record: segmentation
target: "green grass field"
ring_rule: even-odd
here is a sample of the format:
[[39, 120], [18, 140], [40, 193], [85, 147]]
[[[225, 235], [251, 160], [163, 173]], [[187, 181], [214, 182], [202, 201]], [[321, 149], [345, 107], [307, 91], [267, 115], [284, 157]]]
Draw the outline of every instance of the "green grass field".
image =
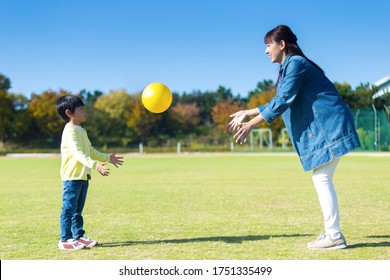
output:
[[311, 172], [304, 173], [297, 157], [271, 154], [243, 155], [165, 155], [129, 156], [125, 158], [125, 165], [118, 169], [111, 167], [110, 177], [103, 177], [94, 171], [84, 212], [86, 235], [99, 241], [101, 245], [92, 249], [66, 253], [57, 249], [61, 203], [61, 182], [59, 176], [60, 158], [0, 158], [0, 259], [5, 260], [175, 260], [293, 260], [390, 260], [390, 157], [370, 157], [361, 154], [343, 157], [336, 172], [335, 181], [340, 207], [342, 229], [349, 245], [349, 249], [334, 251], [311, 251], [306, 248], [306, 243], [314, 240], [322, 230], [322, 217], [316, 193], [311, 180]]

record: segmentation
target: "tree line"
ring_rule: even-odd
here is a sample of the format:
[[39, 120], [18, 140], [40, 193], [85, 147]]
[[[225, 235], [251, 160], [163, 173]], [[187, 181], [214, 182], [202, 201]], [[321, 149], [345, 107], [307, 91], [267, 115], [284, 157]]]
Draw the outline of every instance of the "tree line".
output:
[[[270, 101], [276, 93], [274, 82], [270, 80], [262, 80], [245, 98], [235, 94], [228, 88], [220, 86], [214, 91], [198, 91], [179, 93], [174, 92], [172, 104], [166, 112], [159, 114], [152, 114], [144, 108], [141, 101], [141, 92], [130, 93], [125, 90], [113, 90], [108, 93], [104, 93], [98, 90], [92, 91], [82, 90], [76, 94], [65, 90], [48, 90], [38, 94], [34, 93], [29, 98], [24, 95], [11, 92], [11, 80], [0, 73], [0, 149], [11, 149], [16, 147], [33, 148], [58, 148], [60, 144], [62, 131], [65, 124], [56, 114], [56, 101], [61, 96], [69, 94], [75, 94], [82, 98], [87, 107], [87, 119], [83, 126], [88, 132], [89, 137], [95, 146], [104, 148], [119, 147], [127, 148], [141, 143], [152, 146], [173, 146], [179, 141], [186, 146], [195, 143], [206, 145], [226, 145], [231, 141], [231, 137], [228, 133], [226, 126], [230, 120], [229, 115], [239, 110], [257, 107]], [[368, 84], [361, 84], [354, 89], [347, 83], [335, 83], [334, 84], [350, 108], [354, 109], [371, 107], [373, 103], [372, 96], [377, 90], [374, 86]], [[258, 128], [271, 128], [273, 133], [273, 142], [277, 143], [281, 130], [284, 126], [282, 119], [280, 117], [270, 125], [263, 123]], [[388, 95], [374, 100], [374, 105], [379, 110], [390, 103]]]

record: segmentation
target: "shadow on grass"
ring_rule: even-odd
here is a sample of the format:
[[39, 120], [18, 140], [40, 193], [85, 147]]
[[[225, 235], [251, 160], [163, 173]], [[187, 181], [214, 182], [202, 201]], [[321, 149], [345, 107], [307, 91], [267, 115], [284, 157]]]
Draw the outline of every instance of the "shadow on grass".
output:
[[348, 246], [347, 248], [350, 249], [358, 248], [369, 247], [390, 247], [390, 242], [379, 242], [375, 243], [361, 243], [349, 245]]
[[373, 235], [371, 236], [367, 236], [367, 238], [390, 238], [390, 235]]
[[[362, 243], [349, 245], [348, 248], [355, 248], [372, 247], [390, 247], [390, 242], [386, 241], [382, 242], [370, 243]], [[367, 236], [367, 238], [390, 238], [390, 235], [373, 235], [371, 236]]]
[[131, 241], [119, 242], [103, 243], [99, 244], [99, 247], [115, 247], [126, 246], [143, 245], [164, 244], [175, 243], [173, 244], [183, 243], [206, 242], [214, 242], [237, 243], [241, 243], [246, 241], [250, 241], [267, 240], [271, 238], [286, 238], [303, 237], [312, 236], [309, 234], [287, 234], [285, 235], [261, 235], [239, 236], [229, 236], [207, 237], [199, 238], [177, 239], [158, 240], [144, 241]]
[[[348, 245], [348, 248], [354, 249], [355, 248], [372, 247], [390, 247], [390, 242], [388, 241], [382, 241], [384, 242], [367, 243], [363, 243]], [[367, 238], [385, 238], [389, 239], [390, 237], [390, 235], [370, 235], [372, 236], [367, 236]]]

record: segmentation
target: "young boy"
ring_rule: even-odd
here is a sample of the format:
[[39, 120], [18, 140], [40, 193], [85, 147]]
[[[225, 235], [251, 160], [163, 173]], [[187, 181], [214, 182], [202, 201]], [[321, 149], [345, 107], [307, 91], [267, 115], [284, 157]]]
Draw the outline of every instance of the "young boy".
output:
[[91, 178], [91, 170], [95, 169], [103, 176], [108, 176], [110, 170], [105, 166], [108, 161], [117, 167], [123, 164], [123, 157], [116, 156], [116, 154], [107, 154], [99, 152], [92, 147], [85, 129], [81, 127], [81, 123], [85, 121], [86, 117], [86, 113], [83, 101], [79, 97], [72, 95], [61, 96], [57, 101], [57, 113], [66, 124], [63, 131], [61, 143], [61, 155], [62, 159], [60, 172], [63, 186], [62, 198], [63, 202], [60, 223], [61, 235], [58, 246], [59, 250], [78, 250], [86, 248], [91, 248], [97, 245], [97, 241], [87, 238], [84, 234], [82, 213], [87, 195], [89, 181]]

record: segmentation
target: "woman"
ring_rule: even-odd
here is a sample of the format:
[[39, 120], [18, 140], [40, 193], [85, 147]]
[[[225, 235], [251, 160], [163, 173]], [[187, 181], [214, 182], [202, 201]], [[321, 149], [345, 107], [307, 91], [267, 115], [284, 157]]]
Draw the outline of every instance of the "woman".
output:
[[[351, 113], [334, 86], [326, 76], [321, 68], [305, 56], [297, 43], [297, 38], [288, 26], [280, 25], [267, 33], [264, 40], [267, 47], [265, 52], [270, 58], [271, 62], [280, 64], [279, 76], [276, 83], [277, 89], [277, 95], [268, 103], [255, 109], [239, 111], [231, 115], [232, 119], [228, 126], [230, 131], [238, 130], [233, 137], [240, 144], [246, 141], [248, 135], [254, 127], [265, 121], [270, 124], [281, 114], [295, 148], [300, 158], [301, 163], [305, 171], [313, 170], [312, 178], [318, 195], [324, 219], [324, 232], [313, 242], [308, 243], [308, 249], [339, 249], [347, 247], [345, 239], [341, 232], [337, 197], [332, 180], [340, 157], [361, 146], [356, 131]], [[257, 116], [247, 122], [242, 121], [248, 116]]]

